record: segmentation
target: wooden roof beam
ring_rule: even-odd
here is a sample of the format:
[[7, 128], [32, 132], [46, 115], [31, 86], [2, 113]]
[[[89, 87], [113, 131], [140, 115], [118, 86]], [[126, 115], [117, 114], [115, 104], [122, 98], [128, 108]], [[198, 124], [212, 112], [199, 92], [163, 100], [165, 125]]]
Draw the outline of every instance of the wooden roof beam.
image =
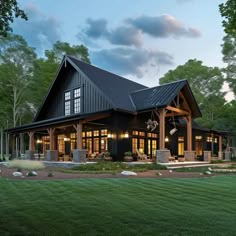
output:
[[184, 110], [174, 107], [170, 106], [167, 106], [166, 109], [167, 110], [174, 112], [179, 113], [182, 115], [188, 115], [191, 113]]

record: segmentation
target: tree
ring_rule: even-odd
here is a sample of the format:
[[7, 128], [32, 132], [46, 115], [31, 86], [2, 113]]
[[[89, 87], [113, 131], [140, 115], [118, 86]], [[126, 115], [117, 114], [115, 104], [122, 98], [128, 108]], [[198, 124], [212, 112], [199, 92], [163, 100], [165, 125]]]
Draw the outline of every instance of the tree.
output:
[[46, 59], [41, 58], [36, 61], [34, 72], [34, 79], [31, 84], [32, 96], [32, 101], [34, 104], [35, 112], [42, 102], [42, 98], [45, 97], [50, 85], [55, 77], [58, 67], [61, 62], [63, 57], [65, 54], [72, 55], [78, 58], [87, 63], [90, 63], [89, 55], [88, 50], [84, 45], [70, 45], [69, 43], [57, 41], [53, 46], [52, 50], [46, 50], [45, 55]]
[[33, 76], [34, 63], [36, 58], [36, 53], [35, 55], [34, 49], [29, 47], [26, 42], [21, 36], [13, 35], [9, 35], [5, 38], [0, 36], [0, 99], [0, 105], [3, 109], [1, 114], [8, 122], [10, 126], [15, 126], [26, 122], [22, 118], [26, 111], [30, 110], [31, 107], [30, 100], [27, 95], [30, 82]]
[[189, 83], [194, 95], [203, 115], [202, 119], [198, 119], [198, 122], [202, 125], [209, 128], [213, 128], [217, 129], [217, 121], [222, 114], [222, 108], [226, 102], [224, 98], [225, 94], [222, 90], [224, 79], [222, 73], [220, 69], [216, 67], [209, 67], [202, 65], [202, 62], [195, 59], [194, 60], [190, 60], [183, 65], [178, 66], [175, 70], [171, 70], [164, 75], [160, 80], [160, 84], [174, 81], [182, 79], [186, 79]]
[[9, 24], [13, 22], [15, 17], [17, 18], [19, 17], [26, 20], [28, 19], [26, 14], [23, 10], [18, 7], [18, 4], [16, 0], [0, 0], [0, 36], [4, 36], [6, 37], [8, 32], [12, 31], [12, 29]]
[[226, 2], [219, 5], [219, 9], [222, 17], [224, 17], [224, 21], [223, 19], [222, 24], [223, 25], [225, 33], [231, 35], [236, 36], [236, 0], [227, 0]]
[[223, 60], [227, 65], [227, 67], [223, 69], [226, 75], [226, 80], [229, 84], [230, 89], [231, 88], [235, 95], [236, 95], [236, 0], [227, 0], [225, 4], [223, 4], [223, 3], [219, 5], [220, 12], [223, 18], [222, 24], [224, 28], [226, 35], [223, 39], [222, 52], [223, 56]]

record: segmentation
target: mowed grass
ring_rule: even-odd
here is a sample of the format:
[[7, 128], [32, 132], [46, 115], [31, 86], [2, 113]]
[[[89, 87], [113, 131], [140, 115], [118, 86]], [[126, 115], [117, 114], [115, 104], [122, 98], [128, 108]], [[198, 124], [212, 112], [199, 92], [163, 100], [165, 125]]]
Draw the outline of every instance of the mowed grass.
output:
[[218, 176], [207, 178], [177, 179], [154, 179], [150, 178], [136, 179], [129, 178], [97, 179], [86, 179], [55, 181], [16, 181], [0, 178], [0, 235], [97, 235], [204, 235], [236, 235], [236, 203], [235, 199], [236, 191], [236, 176]]

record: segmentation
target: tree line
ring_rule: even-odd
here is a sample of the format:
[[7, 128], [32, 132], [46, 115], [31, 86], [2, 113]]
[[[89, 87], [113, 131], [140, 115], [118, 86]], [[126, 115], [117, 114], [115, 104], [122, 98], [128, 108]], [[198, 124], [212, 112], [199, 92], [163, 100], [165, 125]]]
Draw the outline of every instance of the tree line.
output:
[[[73, 55], [79, 58], [83, 61], [90, 63], [89, 54], [88, 49], [83, 45], [71, 45], [66, 42], [56, 42], [50, 50], [45, 50], [43, 58], [38, 58], [34, 49], [29, 46], [23, 37], [10, 33], [11, 29], [9, 25], [14, 19], [14, 11], [16, 16], [27, 20], [27, 15], [18, 7], [16, 0], [12, 1], [4, 0], [5, 12], [1, 7], [0, 22], [0, 115], [0, 127], [7, 128], [31, 122], [43, 98], [46, 94], [50, 84], [54, 78], [55, 74], [63, 55], [68, 54]], [[224, 84], [228, 84], [230, 89], [233, 93], [235, 98], [236, 94], [236, 0], [229, 0], [219, 5], [219, 10], [222, 16], [222, 23], [225, 33], [225, 37], [223, 38], [222, 51], [223, 60], [227, 66], [225, 68], [209, 67], [203, 64], [203, 62], [196, 59], [190, 59], [183, 65], [179, 65], [176, 69], [168, 71], [160, 80], [160, 84], [181, 79], [187, 79], [203, 115], [202, 117], [196, 120], [199, 124], [210, 129], [230, 131], [236, 134], [236, 103], [234, 98], [231, 102], [227, 101], [225, 97], [226, 93], [222, 90]], [[2, 17], [7, 15], [8, 17]]]

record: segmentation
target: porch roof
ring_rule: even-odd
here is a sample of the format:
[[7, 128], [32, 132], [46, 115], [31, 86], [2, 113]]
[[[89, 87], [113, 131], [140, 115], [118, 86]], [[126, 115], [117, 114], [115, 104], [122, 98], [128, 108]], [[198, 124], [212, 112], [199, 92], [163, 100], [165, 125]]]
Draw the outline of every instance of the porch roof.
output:
[[45, 120], [41, 121], [39, 121], [24, 125], [11, 128], [4, 130], [10, 133], [16, 133], [31, 131], [35, 131], [49, 128], [50, 127], [54, 127], [58, 125], [62, 126], [63, 125], [67, 125], [73, 122], [77, 123], [80, 121], [85, 119], [89, 117], [96, 116], [104, 114], [110, 114], [113, 110], [112, 109], [103, 111], [99, 112], [91, 113], [86, 113], [79, 115], [78, 114], [69, 116], [64, 116], [52, 119]]

